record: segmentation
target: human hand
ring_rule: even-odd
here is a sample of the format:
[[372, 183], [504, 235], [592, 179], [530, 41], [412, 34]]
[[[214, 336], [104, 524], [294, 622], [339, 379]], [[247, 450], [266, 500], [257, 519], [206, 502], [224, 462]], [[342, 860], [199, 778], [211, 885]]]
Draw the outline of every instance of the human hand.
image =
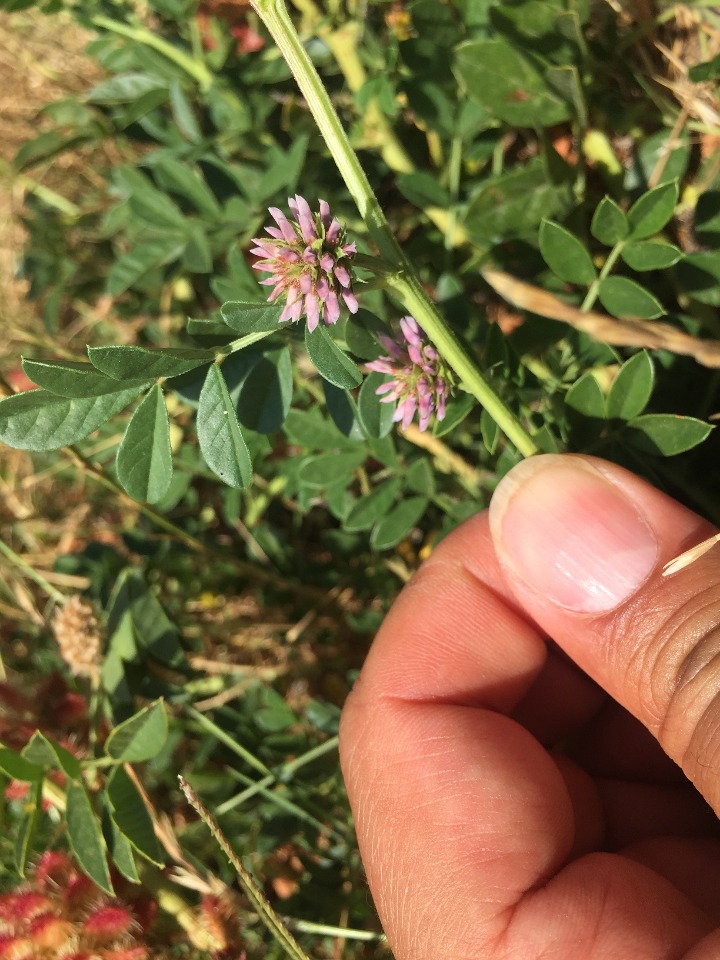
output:
[[662, 564], [716, 531], [707, 522], [624, 469], [587, 456], [542, 456], [520, 463], [500, 484], [489, 511], [467, 521], [443, 542], [405, 588], [385, 620], [342, 716], [341, 758], [369, 884], [392, 949], [399, 960], [718, 960], [720, 956], [720, 647], [720, 552], [715, 549], [675, 576], [661, 577]]

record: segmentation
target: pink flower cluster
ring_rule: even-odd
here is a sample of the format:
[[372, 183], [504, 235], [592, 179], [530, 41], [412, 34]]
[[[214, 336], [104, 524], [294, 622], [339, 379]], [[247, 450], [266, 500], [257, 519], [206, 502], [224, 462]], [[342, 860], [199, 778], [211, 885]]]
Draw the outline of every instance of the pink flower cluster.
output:
[[352, 289], [350, 261], [356, 251], [355, 243], [345, 243], [345, 232], [338, 220], [332, 217], [328, 202], [319, 200], [319, 214], [313, 214], [308, 201], [297, 195], [287, 201], [296, 220], [292, 221], [278, 208], [268, 208], [277, 226], [265, 227], [270, 238], [255, 238], [252, 253], [262, 259], [253, 265], [255, 269], [271, 274], [261, 284], [274, 287], [267, 301], [272, 302], [285, 295], [286, 301], [278, 322], [290, 321], [297, 322], [305, 314], [311, 333], [322, 319], [327, 325], [336, 323], [340, 314], [340, 297], [352, 314], [358, 310], [358, 303]]
[[412, 316], [406, 316], [400, 320], [402, 338], [394, 339], [384, 334], [378, 336], [388, 355], [365, 364], [369, 370], [389, 375], [392, 379], [377, 388], [376, 393], [382, 395], [382, 402], [398, 402], [393, 419], [405, 429], [409, 426], [417, 412], [420, 431], [427, 430], [432, 413], [440, 421], [444, 420], [447, 398], [452, 385], [450, 375], [442, 363], [437, 351], [428, 341], [424, 332]]

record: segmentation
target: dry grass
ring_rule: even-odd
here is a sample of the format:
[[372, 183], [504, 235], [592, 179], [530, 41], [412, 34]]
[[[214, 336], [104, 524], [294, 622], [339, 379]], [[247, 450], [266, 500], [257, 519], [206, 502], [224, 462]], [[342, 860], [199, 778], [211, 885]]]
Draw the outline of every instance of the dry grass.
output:
[[4, 328], [36, 329], [35, 313], [25, 298], [26, 283], [17, 279], [19, 255], [25, 237], [20, 218], [25, 194], [33, 180], [72, 196], [74, 179], [79, 167], [79, 158], [71, 153], [54, 162], [29, 171], [29, 178], [13, 177], [9, 165], [21, 145], [38, 134], [40, 126], [39, 114], [45, 105], [72, 94], [79, 94], [90, 88], [99, 76], [98, 66], [83, 52], [89, 36], [64, 15], [49, 17], [30, 11], [12, 14], [0, 13], [0, 287], [3, 291], [0, 318]]

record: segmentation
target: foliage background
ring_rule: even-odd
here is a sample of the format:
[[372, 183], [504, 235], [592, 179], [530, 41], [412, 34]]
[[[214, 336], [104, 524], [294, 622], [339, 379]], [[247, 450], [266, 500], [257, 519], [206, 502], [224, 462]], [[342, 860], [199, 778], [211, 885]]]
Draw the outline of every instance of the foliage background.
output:
[[[459, 392], [446, 422], [430, 433], [391, 433], [372, 405], [358, 414], [355, 395], [321, 382], [295, 329], [280, 331], [266, 346], [234, 353], [223, 366], [254, 461], [253, 484], [244, 491], [222, 485], [200, 456], [194, 422], [199, 386], [192, 373], [166, 385], [175, 470], [169, 490], [153, 506], [135, 504], [117, 481], [114, 458], [128, 421], [127, 411], [69, 449], [32, 455], [3, 446], [0, 462], [4, 556], [0, 592], [7, 689], [31, 694], [55, 673], [87, 699], [91, 714], [70, 730], [23, 705], [22, 721], [87, 757], [100, 754], [109, 728], [159, 696], [168, 702], [169, 732], [157, 754], [138, 768], [158, 825], [182, 844], [184, 860], [168, 855], [164, 874], [145, 864], [141, 878], [163, 904], [161, 922], [185, 951], [178, 894], [190, 905], [233, 876], [174, 784], [179, 770], [218, 813], [221, 826], [280, 912], [298, 920], [302, 942], [316, 957], [381, 955], [333, 748], [339, 712], [375, 628], [400, 586], [448, 529], [485, 505], [500, 476], [518, 459], [490, 420]], [[545, 450], [588, 450], [623, 462], [718, 522], [716, 438], [703, 423], [720, 409], [717, 373], [673, 352], [610, 346], [541, 314], [541, 291], [616, 315], [659, 316], [694, 338], [716, 339], [720, 298], [717, 21], [710, 6], [590, 3], [415, 0], [411, 3], [297, 3], [293, 13], [399, 240], [446, 319]], [[156, 1], [146, 4], [12, 4], [3, 24], [5, 222], [4, 264], [22, 277], [0, 309], [6, 334], [1, 363], [7, 393], [28, 387], [18, 358], [82, 360], [86, 345], [188, 346], [187, 316], [208, 343], [231, 340], [218, 309], [223, 302], [261, 298], [245, 252], [266, 221], [266, 208], [294, 193], [326, 198], [367, 251], [366, 231], [279, 55], [246, 3]], [[679, 262], [652, 271], [618, 260], [612, 274], [631, 282], [590, 303], [587, 295], [613, 244], [592, 219], [605, 195], [626, 210], [649, 190], [675, 180], [679, 189], [648, 239], [675, 245]], [[103, 624], [106, 646], [100, 691], [71, 678], [49, 631], [48, 585], [65, 596], [80, 590], [93, 601]], [[402, 307], [378, 290], [367, 290], [360, 318], [332, 331], [359, 363], [378, 353], [372, 332], [402, 315]], [[245, 901], [234, 901], [242, 919], [241, 943], [251, 956], [280, 956]], [[489, 266], [528, 284], [524, 311], [509, 305], [486, 280]], [[67, 842], [64, 816], [46, 816], [26, 853]], [[369, 941], [308, 929], [312, 921], [368, 932]], [[5, 843], [4, 885], [17, 884], [18, 854]], [[9, 800], [4, 814], [15, 831], [28, 822], [28, 810]], [[83, 774], [94, 803], [101, 803], [103, 776]], [[19, 720], [5, 692], [5, 734]], [[189, 874], [200, 894], [177, 884]]]

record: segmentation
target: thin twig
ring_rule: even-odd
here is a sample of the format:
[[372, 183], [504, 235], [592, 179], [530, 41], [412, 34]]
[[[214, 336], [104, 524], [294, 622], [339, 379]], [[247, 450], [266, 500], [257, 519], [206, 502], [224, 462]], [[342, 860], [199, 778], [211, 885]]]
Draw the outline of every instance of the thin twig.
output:
[[497, 293], [517, 308], [565, 323], [605, 343], [617, 346], [636, 347], [657, 350], [663, 349], [676, 354], [693, 357], [699, 364], [709, 368], [720, 368], [720, 341], [696, 338], [666, 323], [634, 319], [618, 319], [593, 311], [583, 312], [542, 289], [527, 283], [501, 271], [486, 269], [482, 271], [484, 278]]

